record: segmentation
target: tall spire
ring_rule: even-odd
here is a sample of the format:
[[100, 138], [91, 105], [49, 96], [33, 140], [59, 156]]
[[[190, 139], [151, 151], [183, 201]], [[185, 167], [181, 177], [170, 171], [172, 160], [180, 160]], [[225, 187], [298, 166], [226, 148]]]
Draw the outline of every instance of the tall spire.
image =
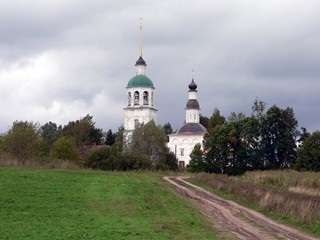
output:
[[143, 56], [142, 49], [142, 18], [140, 18], [140, 52], [139, 57], [142, 57]]
[[[142, 56], [143, 56], [142, 47], [142, 18], [140, 18], [140, 41], [139, 58], [136, 62], [135, 66], [147, 66], [147, 65]], [[138, 67], [140, 68], [139, 70], [137, 69], [140, 75], [141, 72], [140, 69], [142, 68]], [[145, 70], [144, 68], [143, 73]]]

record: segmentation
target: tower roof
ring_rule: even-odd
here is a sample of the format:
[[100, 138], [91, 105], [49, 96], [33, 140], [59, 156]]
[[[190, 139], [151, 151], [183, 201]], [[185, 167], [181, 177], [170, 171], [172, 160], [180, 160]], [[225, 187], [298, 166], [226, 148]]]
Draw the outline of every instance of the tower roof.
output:
[[127, 88], [142, 87], [154, 88], [153, 83], [147, 76], [143, 75], [137, 75], [133, 77], [128, 81]]
[[196, 91], [197, 87], [197, 85], [194, 81], [194, 80], [193, 78], [191, 82], [188, 86], [191, 92], [192, 91]]
[[146, 66], [147, 66], [147, 65], [145, 61], [142, 57], [141, 55], [138, 60], [136, 62], [135, 66], [141, 65]]
[[187, 101], [186, 108], [187, 109], [198, 109], [198, 110], [200, 109], [199, 102], [198, 103], [197, 99], [190, 99]]
[[207, 131], [205, 127], [202, 124], [198, 123], [185, 123], [177, 132], [177, 134], [205, 134]]

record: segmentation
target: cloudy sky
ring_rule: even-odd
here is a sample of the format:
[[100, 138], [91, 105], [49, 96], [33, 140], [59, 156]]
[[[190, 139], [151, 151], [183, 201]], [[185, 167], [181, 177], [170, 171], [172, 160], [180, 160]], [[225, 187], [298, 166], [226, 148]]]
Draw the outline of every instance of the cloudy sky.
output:
[[192, 77], [192, 69], [195, 69], [195, 80], [198, 86], [198, 97], [203, 115], [210, 116], [216, 106], [225, 117], [233, 111], [250, 115], [253, 101], [257, 96], [270, 107], [274, 104], [282, 108], [292, 107], [300, 127], [305, 126], [309, 131], [320, 130], [320, 4], [319, 0], [219, 0], [167, 0], [155, 1], [131, 0], [113, 1], [91, 0], [0, 0], [0, 133], [6, 132], [15, 120], [26, 120], [43, 124], [49, 121], [64, 125], [88, 114], [92, 115], [97, 126], [106, 131], [110, 128], [115, 131], [123, 122], [124, 115], [123, 109], [126, 105], [126, 84], [135, 73], [134, 65], [139, 56], [139, 19], [143, 18], [143, 55], [148, 65], [147, 76], [151, 78], [156, 88], [155, 97], [155, 104], [158, 109], [158, 123], [163, 124], [169, 121], [175, 130], [183, 123], [185, 115], [184, 109], [187, 99], [187, 87]]

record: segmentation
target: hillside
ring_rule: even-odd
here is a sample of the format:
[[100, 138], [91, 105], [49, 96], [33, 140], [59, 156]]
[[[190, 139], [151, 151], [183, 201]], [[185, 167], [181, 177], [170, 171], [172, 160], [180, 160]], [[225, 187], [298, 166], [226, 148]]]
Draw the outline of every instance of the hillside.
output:
[[214, 231], [209, 228], [201, 215], [191, 207], [190, 203], [179, 196], [163, 181], [159, 175], [150, 173], [132, 173], [54, 170], [47, 170], [0, 168], [0, 204], [1, 209], [0, 222], [1, 237], [5, 239], [145, 239], [214, 239]]

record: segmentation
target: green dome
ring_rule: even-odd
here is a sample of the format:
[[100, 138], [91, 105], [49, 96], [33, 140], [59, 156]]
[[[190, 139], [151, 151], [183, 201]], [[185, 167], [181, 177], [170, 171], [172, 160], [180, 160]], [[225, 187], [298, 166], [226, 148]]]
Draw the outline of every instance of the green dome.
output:
[[144, 75], [137, 75], [130, 79], [130, 81], [128, 83], [127, 88], [140, 87], [145, 87], [154, 88], [152, 81], [146, 76]]

